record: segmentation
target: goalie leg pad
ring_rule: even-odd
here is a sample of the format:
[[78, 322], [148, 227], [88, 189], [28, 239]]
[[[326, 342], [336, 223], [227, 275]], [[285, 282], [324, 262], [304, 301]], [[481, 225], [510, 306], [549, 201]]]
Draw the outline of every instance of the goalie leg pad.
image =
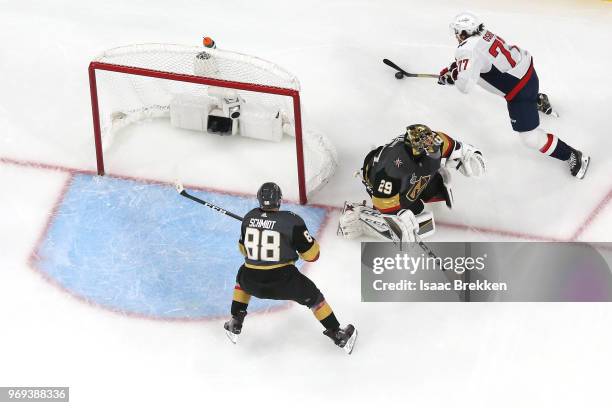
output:
[[365, 205], [356, 203], [345, 203], [344, 209], [339, 221], [338, 230], [338, 234], [348, 239], [356, 239], [364, 235], [380, 239], [385, 239], [394, 242], [415, 242], [416, 238], [414, 234], [418, 234], [420, 238], [425, 238], [435, 234], [435, 225], [433, 213], [429, 211], [424, 211], [416, 216], [409, 210], [402, 210], [396, 215], [385, 215], [374, 209]]
[[349, 239], [356, 239], [360, 237], [364, 234], [371, 237], [393, 241], [388, 225], [380, 212], [361, 203], [350, 203], [346, 202], [341, 216], [340, 216], [337, 234]]
[[342, 235], [344, 238], [351, 239], [356, 239], [363, 235], [363, 223], [360, 216], [361, 214], [361, 209], [362, 205], [354, 203], [349, 203], [345, 202], [344, 208], [339, 220], [338, 231], [338, 235]]
[[419, 229], [419, 224], [414, 214], [409, 210], [405, 209], [399, 211], [397, 215], [393, 216], [385, 216], [385, 219], [389, 225], [390, 229], [396, 234], [399, 242], [406, 242], [410, 243], [416, 241], [416, 234]]
[[435, 223], [433, 213], [429, 211], [424, 211], [419, 214], [415, 216], [416, 220], [418, 224], [418, 230], [417, 235], [422, 239], [431, 236], [435, 233]]

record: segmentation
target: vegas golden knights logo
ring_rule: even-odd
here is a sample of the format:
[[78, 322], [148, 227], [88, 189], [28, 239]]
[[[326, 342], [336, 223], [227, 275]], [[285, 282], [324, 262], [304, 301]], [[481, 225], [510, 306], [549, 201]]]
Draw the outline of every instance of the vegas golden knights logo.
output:
[[417, 179], [413, 184], [409, 191], [407, 193], [405, 197], [411, 201], [415, 201], [426, 187], [431, 179], [431, 174], [426, 176], [422, 176]]

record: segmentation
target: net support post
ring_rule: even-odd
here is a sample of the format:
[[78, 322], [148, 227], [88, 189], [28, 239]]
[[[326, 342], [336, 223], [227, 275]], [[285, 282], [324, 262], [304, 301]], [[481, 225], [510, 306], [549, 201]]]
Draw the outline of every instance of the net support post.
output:
[[88, 69], [89, 77], [90, 93], [91, 101], [94, 135], [95, 148], [97, 168], [97, 174], [101, 176], [105, 174], [103, 155], [101, 135], [101, 129], [99, 109], [96, 78], [96, 67], [95, 62], [91, 62]]
[[89, 76], [93, 123], [97, 166], [97, 172], [100, 176], [105, 174], [103, 154], [99, 101], [96, 79], [96, 70], [107, 71], [184, 82], [210, 86], [225, 87], [233, 89], [279, 95], [291, 97], [293, 102], [295, 132], [299, 198], [299, 202], [303, 205], [307, 203], [307, 196], [305, 170], [301, 108], [299, 90], [233, 81], [204, 77], [193, 75], [167, 72], [138, 67], [113, 64], [97, 61], [92, 61], [89, 66]]
[[298, 180], [299, 198], [300, 204], [305, 205], [307, 202], [307, 197], [304, 162], [303, 143], [303, 139], [301, 117], [300, 97], [298, 92], [294, 92], [292, 96], [293, 100], [294, 117], [295, 125], [296, 151]]

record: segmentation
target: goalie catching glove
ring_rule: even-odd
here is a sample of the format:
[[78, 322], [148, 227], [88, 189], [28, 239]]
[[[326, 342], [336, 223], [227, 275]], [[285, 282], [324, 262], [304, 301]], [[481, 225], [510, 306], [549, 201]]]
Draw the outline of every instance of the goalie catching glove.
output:
[[465, 177], [478, 177], [483, 176], [486, 172], [486, 162], [481, 152], [471, 145], [466, 143], [461, 143], [461, 147], [453, 151], [446, 162], [447, 167], [452, 163]]

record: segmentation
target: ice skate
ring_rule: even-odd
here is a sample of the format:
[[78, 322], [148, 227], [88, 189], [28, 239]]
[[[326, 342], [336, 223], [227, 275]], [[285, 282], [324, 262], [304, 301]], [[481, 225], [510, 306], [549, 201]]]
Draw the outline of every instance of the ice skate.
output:
[[230, 320], [224, 323], [224, 328], [226, 332], [227, 337], [229, 338], [232, 343], [236, 344], [241, 331], [244, 319], [246, 312], [239, 312], [238, 316], [233, 316]]
[[574, 150], [571, 154], [570, 158], [568, 161], [571, 174], [575, 177], [579, 179], [583, 179], [588, 169], [590, 162], [590, 156], [584, 155], [579, 150]]
[[340, 328], [332, 330], [330, 328], [322, 333], [332, 339], [337, 346], [345, 350], [346, 354], [351, 354], [355, 344], [357, 337], [358, 333], [353, 325], [349, 324], [344, 328]]
[[537, 107], [538, 111], [539, 111], [547, 115], [551, 115], [557, 117], [559, 117], [558, 113], [552, 109], [549, 99], [547, 95], [539, 92], [538, 96]]

